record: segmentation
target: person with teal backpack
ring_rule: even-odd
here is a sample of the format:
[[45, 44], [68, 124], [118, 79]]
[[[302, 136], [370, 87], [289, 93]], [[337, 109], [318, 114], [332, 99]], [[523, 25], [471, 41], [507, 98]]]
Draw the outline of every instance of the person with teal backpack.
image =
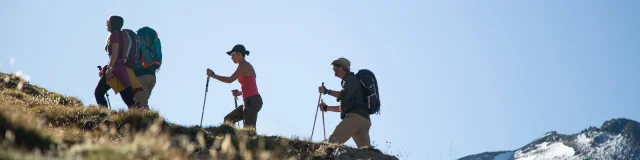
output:
[[151, 95], [151, 93], [156, 83], [156, 74], [160, 68], [162, 62], [162, 58], [161, 43], [157, 33], [155, 30], [147, 26], [137, 29], [137, 34], [139, 38], [140, 43], [139, 47], [140, 55], [140, 62], [134, 71], [135, 74], [141, 85], [143, 86], [144, 90], [139, 93], [136, 93], [135, 96], [136, 106], [145, 109], [149, 109], [148, 101]]

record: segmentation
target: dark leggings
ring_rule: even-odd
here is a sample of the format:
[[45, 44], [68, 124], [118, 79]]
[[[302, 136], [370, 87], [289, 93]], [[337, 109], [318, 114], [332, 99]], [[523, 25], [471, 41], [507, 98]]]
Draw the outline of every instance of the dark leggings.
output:
[[[106, 78], [107, 77], [103, 76], [98, 83], [95, 89], [94, 93], [97, 103], [100, 107], [107, 107], [107, 101], [105, 97], [105, 95], [111, 88], [106, 82]], [[135, 102], [133, 94], [132, 87], [129, 87], [120, 92], [120, 95], [122, 99], [128, 107], [129, 108], [133, 106]]]
[[224, 120], [228, 122], [236, 123], [237, 121], [244, 120], [244, 127], [251, 127], [256, 128], [256, 124], [258, 113], [261, 110], [263, 103], [262, 99], [260, 95], [257, 95], [249, 97], [248, 98], [244, 100], [244, 108], [243, 105], [239, 106], [224, 117]]

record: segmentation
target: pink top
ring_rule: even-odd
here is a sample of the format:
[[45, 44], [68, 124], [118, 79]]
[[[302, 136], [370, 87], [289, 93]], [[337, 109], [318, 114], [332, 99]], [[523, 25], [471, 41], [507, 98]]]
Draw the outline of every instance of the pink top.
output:
[[124, 88], [127, 88], [132, 86], [126, 67], [122, 62], [121, 59], [125, 53], [124, 52], [123, 48], [129, 43], [127, 39], [127, 38], [122, 37], [124, 32], [120, 31], [115, 31], [117, 32], [112, 32], [107, 40], [107, 45], [106, 43], [105, 49], [110, 57], [111, 57], [113, 50], [112, 52], [111, 45], [115, 43], [121, 44], [119, 46], [119, 52], [118, 59], [114, 65], [115, 66], [111, 66], [113, 70], [112, 73], [115, 78], [122, 84]]
[[105, 46], [105, 50], [108, 54], [110, 57], [112, 53], [113, 52], [111, 48], [112, 44], [117, 43], [121, 44], [120, 45], [118, 59], [119, 61], [123, 56], [123, 48], [127, 46], [123, 45], [129, 43], [127, 39], [123, 37], [124, 32], [120, 31], [115, 31], [111, 33], [110, 34], [107, 40], [107, 44]]
[[254, 75], [252, 76], [240, 76], [238, 79], [238, 80], [241, 85], [243, 99], [245, 99], [248, 97], [254, 96], [259, 94], [258, 89], [256, 83], [256, 76]]

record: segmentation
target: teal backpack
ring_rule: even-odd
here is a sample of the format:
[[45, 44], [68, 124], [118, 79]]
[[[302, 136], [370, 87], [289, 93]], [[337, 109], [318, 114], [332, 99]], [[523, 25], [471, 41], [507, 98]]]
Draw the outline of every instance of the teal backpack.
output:
[[157, 33], [155, 30], [149, 27], [145, 26], [137, 30], [137, 34], [139, 38], [140, 44], [140, 50], [141, 54], [139, 68], [149, 69], [155, 72], [159, 69], [162, 63], [162, 58], [161, 43]]

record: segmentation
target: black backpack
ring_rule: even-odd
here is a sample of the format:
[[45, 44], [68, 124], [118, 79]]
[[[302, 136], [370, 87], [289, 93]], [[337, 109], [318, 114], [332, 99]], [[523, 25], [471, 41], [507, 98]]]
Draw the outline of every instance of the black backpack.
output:
[[360, 80], [362, 88], [362, 91], [364, 95], [365, 106], [370, 114], [380, 114], [380, 105], [381, 105], [379, 96], [377, 80], [374, 74], [374, 73], [367, 69], [361, 69], [354, 75]]
[[119, 54], [124, 54], [124, 65], [132, 69], [135, 69], [141, 62], [141, 53], [139, 49], [140, 44], [139, 43], [139, 38], [135, 32], [129, 29], [122, 29], [123, 37], [122, 35], [123, 41], [126, 37], [128, 43], [124, 45], [122, 45], [124, 52]]

